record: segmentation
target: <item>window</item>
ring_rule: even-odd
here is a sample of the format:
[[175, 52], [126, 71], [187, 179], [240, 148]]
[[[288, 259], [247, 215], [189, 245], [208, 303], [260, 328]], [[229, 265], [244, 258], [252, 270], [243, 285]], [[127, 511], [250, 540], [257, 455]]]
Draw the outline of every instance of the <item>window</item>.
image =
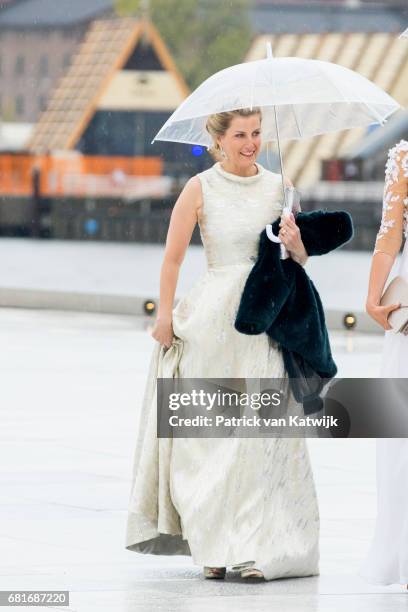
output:
[[39, 112], [43, 112], [46, 108], [47, 102], [46, 96], [42, 95], [38, 97], [38, 108]]
[[39, 70], [39, 75], [40, 77], [44, 77], [48, 76], [48, 58], [46, 55], [42, 55], [40, 59]]
[[22, 56], [20, 55], [16, 57], [15, 70], [15, 74], [18, 75], [22, 75], [24, 74], [25, 64], [25, 58]]
[[17, 95], [15, 99], [15, 107], [16, 115], [20, 117], [24, 114], [25, 106], [24, 101], [24, 97], [21, 95]]

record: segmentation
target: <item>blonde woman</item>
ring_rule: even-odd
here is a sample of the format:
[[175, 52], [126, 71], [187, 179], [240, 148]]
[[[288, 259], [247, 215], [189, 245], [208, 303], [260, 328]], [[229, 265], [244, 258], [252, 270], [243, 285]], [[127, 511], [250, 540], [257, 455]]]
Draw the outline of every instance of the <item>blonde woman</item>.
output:
[[[241, 573], [242, 578], [274, 579], [283, 577], [310, 576], [318, 573], [319, 516], [314, 484], [305, 439], [227, 438], [174, 438], [171, 442], [156, 438], [156, 376], [196, 378], [285, 378], [281, 352], [265, 333], [255, 336], [242, 335], [234, 329], [234, 322], [245, 282], [256, 259], [260, 232], [281, 214], [283, 203], [281, 176], [266, 169], [256, 161], [261, 148], [261, 111], [255, 108], [210, 115], [206, 126], [215, 144], [210, 151], [216, 160], [213, 166], [188, 180], [174, 207], [170, 222], [160, 280], [160, 304], [152, 335], [157, 342], [152, 358], [141, 414], [134, 464], [132, 491], [129, 506], [126, 546], [129, 550], [145, 553], [191, 555], [195, 564], [203, 566], [205, 578], [225, 578], [227, 566]], [[180, 267], [197, 221], [199, 226], [207, 262], [207, 270], [173, 309], [173, 302]], [[308, 258], [293, 216], [281, 223], [280, 237], [293, 258], [302, 265]]]
[[[372, 261], [366, 309], [371, 317], [386, 331], [381, 372], [381, 377], [394, 378], [408, 378], [408, 336], [390, 331], [391, 327], [388, 321], [389, 314], [400, 306], [398, 303], [387, 306], [380, 306], [380, 300], [387, 280], [401, 246], [403, 238], [408, 236], [408, 141], [402, 140], [390, 150], [386, 166], [382, 221], [377, 237]], [[375, 532], [369, 553], [362, 569], [363, 576], [372, 582], [386, 585], [394, 583], [408, 584], [408, 489], [407, 485], [408, 463], [408, 439], [379, 439], [377, 443], [377, 519]], [[399, 274], [408, 280], [408, 242], [405, 241]]]

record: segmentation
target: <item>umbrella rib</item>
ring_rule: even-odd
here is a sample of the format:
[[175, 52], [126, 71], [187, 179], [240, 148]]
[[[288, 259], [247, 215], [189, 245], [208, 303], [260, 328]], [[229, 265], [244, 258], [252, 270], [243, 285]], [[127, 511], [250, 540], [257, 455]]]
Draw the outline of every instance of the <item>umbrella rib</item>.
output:
[[[364, 105], [374, 116], [380, 124], [380, 125], [384, 125], [385, 121], [373, 107], [362, 99], [359, 95], [355, 93], [355, 95], [360, 103]], [[325, 69], [324, 65], [319, 64], [318, 68], [321, 70], [330, 81], [332, 85], [336, 90], [342, 97], [344, 101], [348, 104], [352, 103], [337, 86]]]
[[372, 113], [379, 123], [383, 126], [386, 122], [386, 120], [380, 116], [378, 112], [370, 105], [366, 102], [358, 95], [357, 96], [359, 102], [365, 105], [368, 110]]
[[298, 132], [299, 138], [303, 137], [302, 136], [302, 135], [299, 125], [296, 113], [296, 105], [292, 104], [292, 108], [293, 114]]
[[331, 85], [335, 88], [338, 93], [347, 104], [350, 104], [350, 101], [344, 94], [337, 86], [325, 69], [324, 65], [319, 64], [318, 67], [319, 71], [323, 71], [325, 78], [329, 78]]

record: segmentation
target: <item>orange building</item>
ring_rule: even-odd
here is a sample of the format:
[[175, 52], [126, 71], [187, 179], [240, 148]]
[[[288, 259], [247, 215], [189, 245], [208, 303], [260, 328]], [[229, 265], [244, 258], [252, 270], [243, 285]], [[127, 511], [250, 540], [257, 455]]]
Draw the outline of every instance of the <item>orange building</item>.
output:
[[[138, 212], [138, 203], [159, 203], [173, 198], [186, 178], [203, 168], [204, 158], [192, 155], [190, 147], [179, 143], [151, 142], [161, 126], [189, 93], [188, 89], [157, 30], [150, 22], [131, 18], [115, 18], [93, 22], [66, 72], [51, 95], [46, 109], [35, 126], [26, 151], [0, 155], [0, 232], [5, 233], [24, 218], [22, 233], [57, 237], [102, 238], [101, 230], [106, 212], [104, 203], [108, 203], [111, 219], [113, 207], [122, 210], [125, 202], [129, 211], [133, 205], [135, 217]], [[73, 236], [60, 228], [68, 226], [57, 222], [65, 214], [71, 219], [77, 215], [79, 220]], [[136, 240], [139, 232], [114, 232], [124, 239]], [[129, 228], [129, 217], [123, 220], [125, 228]], [[91, 207], [93, 223], [87, 223]], [[109, 240], [109, 232], [105, 227], [104, 238]], [[10, 214], [13, 205], [20, 209]]]

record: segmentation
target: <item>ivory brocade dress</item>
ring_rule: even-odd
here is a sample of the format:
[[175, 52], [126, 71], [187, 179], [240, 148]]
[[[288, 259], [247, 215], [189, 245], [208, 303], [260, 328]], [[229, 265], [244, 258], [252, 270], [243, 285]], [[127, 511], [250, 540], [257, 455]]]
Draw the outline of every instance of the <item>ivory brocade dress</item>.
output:
[[[408, 584], [408, 438], [383, 438], [377, 440], [377, 517], [375, 531], [367, 556], [360, 570], [361, 575], [370, 582], [387, 585], [392, 584]], [[389, 151], [386, 167], [382, 219], [375, 246], [374, 254], [381, 252], [386, 253], [394, 257], [399, 253], [403, 239], [408, 237], [408, 141], [402, 140]], [[408, 336], [386, 330], [382, 356], [380, 378], [408, 378]], [[398, 273], [408, 281], [408, 240], [405, 241]]]
[[173, 310], [174, 340], [167, 350], [157, 342], [153, 350], [144, 397], [140, 412], [127, 524], [126, 548], [139, 553], [173, 555], [190, 555], [196, 565], [239, 568], [252, 565], [263, 572], [267, 580], [283, 577], [318, 575], [319, 549], [319, 514], [314, 482], [305, 438], [190, 438], [156, 439], [156, 377], [221, 378], [283, 378], [287, 380], [279, 347], [264, 333], [252, 337], [235, 331], [234, 322], [245, 282], [256, 259], [261, 230], [280, 216], [282, 209], [281, 177], [257, 164], [258, 173], [247, 178], [226, 172], [218, 162], [199, 175], [203, 194], [203, 208], [199, 224], [208, 267]]

